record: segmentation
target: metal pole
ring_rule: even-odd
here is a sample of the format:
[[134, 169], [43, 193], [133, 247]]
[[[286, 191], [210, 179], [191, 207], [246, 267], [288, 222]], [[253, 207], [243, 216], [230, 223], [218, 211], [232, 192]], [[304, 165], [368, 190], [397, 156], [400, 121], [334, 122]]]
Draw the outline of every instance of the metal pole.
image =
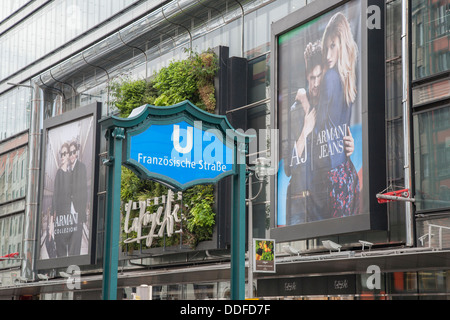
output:
[[121, 178], [122, 142], [124, 138], [124, 128], [115, 128], [109, 138], [109, 161], [105, 164], [109, 165], [108, 180], [108, 186], [107, 207], [105, 219], [105, 235], [103, 275], [103, 300], [117, 300], [118, 261], [120, 233], [120, 202]]
[[34, 273], [35, 262], [34, 258], [36, 247], [36, 225], [38, 214], [39, 181], [40, 169], [39, 167], [41, 142], [41, 128], [43, 120], [41, 116], [43, 95], [41, 90], [38, 85], [31, 86], [8, 83], [17, 86], [27, 87], [33, 89], [31, 105], [32, 110], [30, 124], [28, 150], [29, 155], [28, 166], [28, 177], [26, 203], [26, 210], [24, 228], [24, 236], [22, 257], [24, 260], [21, 267], [21, 274], [28, 279], [34, 279]]
[[253, 211], [252, 204], [253, 198], [252, 200], [253, 195], [252, 188], [252, 177], [253, 173], [251, 171], [249, 174], [249, 178], [248, 182], [249, 186], [248, 213], [248, 298], [253, 298], [253, 253], [254, 255], [253, 248]]
[[231, 286], [231, 300], [245, 300], [245, 188], [245, 178], [246, 169], [243, 146], [244, 148], [246, 143], [244, 143], [236, 148], [235, 149], [235, 166], [237, 166], [237, 172], [233, 177], [233, 191], [231, 225], [232, 223], [231, 230], [232, 235], [231, 244], [231, 278], [230, 282]]
[[[402, 0], [402, 68], [403, 91], [402, 95], [403, 113], [404, 147], [404, 171], [405, 187], [410, 190], [412, 185], [411, 182], [410, 148], [410, 120], [409, 97], [409, 56], [408, 26], [409, 22], [408, 15], [408, 0]], [[406, 246], [413, 246], [414, 242], [413, 227], [412, 204], [411, 202], [405, 204], [406, 232]]]
[[244, 57], [244, 46], [245, 40], [244, 42], [245, 30], [245, 14], [244, 9], [241, 3], [237, 0], [234, 0], [237, 2], [241, 9], [241, 57]]

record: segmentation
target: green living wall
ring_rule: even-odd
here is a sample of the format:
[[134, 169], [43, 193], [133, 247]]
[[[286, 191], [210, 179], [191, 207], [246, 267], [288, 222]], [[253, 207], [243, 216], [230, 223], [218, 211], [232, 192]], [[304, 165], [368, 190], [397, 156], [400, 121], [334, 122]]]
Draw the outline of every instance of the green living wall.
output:
[[[163, 107], [173, 105], [183, 101], [188, 100], [200, 108], [208, 112], [214, 113], [216, 104], [214, 92], [214, 78], [217, 71], [217, 57], [211, 50], [200, 53], [189, 51], [189, 57], [184, 60], [172, 62], [149, 79], [131, 80], [127, 78], [122, 78], [109, 85], [112, 98], [111, 102], [118, 111], [121, 117], [128, 117], [133, 109], [146, 104]], [[162, 237], [154, 240], [152, 247], [179, 245], [181, 240], [183, 245], [194, 247], [201, 241], [211, 240], [215, 221], [214, 203], [214, 185], [199, 185], [184, 191], [182, 195], [183, 213], [186, 219], [181, 234], [176, 234], [171, 237]], [[122, 203], [144, 201], [168, 194], [167, 187], [153, 181], [140, 179], [130, 170], [122, 166], [122, 174], [121, 197]], [[154, 205], [146, 208], [149, 213], [155, 212], [160, 205]], [[139, 243], [129, 243], [128, 248], [135, 249], [139, 247]], [[139, 215], [139, 211], [135, 210], [130, 217], [130, 221]], [[123, 239], [133, 237], [133, 234], [123, 235]], [[140, 242], [145, 244], [145, 240]]]

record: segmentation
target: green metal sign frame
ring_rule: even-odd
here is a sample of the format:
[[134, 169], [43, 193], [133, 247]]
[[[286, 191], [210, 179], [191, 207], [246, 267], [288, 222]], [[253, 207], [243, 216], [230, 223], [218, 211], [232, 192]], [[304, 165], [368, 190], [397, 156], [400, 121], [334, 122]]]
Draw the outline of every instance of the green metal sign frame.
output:
[[[102, 296], [104, 300], [117, 300], [118, 263], [120, 228], [120, 204], [121, 170], [122, 165], [126, 166], [136, 173], [140, 178], [152, 179], [165, 184], [174, 189], [184, 190], [194, 185], [200, 184], [215, 183], [226, 176], [233, 175], [231, 230], [231, 300], [243, 300], [245, 296], [245, 203], [246, 189], [246, 160], [245, 155], [248, 144], [253, 137], [241, 133], [233, 128], [225, 116], [210, 114], [200, 109], [187, 100], [178, 104], [168, 107], [157, 107], [147, 104], [138, 115], [128, 118], [123, 118], [112, 116], [104, 118], [99, 121], [103, 130], [106, 130], [106, 138], [108, 142], [108, 158], [104, 160], [103, 164], [108, 166], [107, 175], [107, 201], [105, 219], [105, 247], [103, 260], [104, 268], [103, 277]], [[202, 121], [202, 127], [216, 129], [222, 134], [228, 145], [233, 145], [233, 170], [214, 179], [203, 179], [182, 185], [173, 179], [147, 172], [134, 162], [129, 160], [130, 141], [129, 137], [147, 129], [152, 125], [176, 123], [178, 121], [185, 121], [191, 125], [195, 121]]]

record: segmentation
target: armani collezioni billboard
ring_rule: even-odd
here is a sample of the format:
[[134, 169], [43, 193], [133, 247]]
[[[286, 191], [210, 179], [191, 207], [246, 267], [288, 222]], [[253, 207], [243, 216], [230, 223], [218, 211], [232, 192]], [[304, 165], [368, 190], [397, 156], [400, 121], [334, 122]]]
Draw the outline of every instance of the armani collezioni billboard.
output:
[[42, 163], [39, 227], [38, 262], [38, 268], [88, 264], [91, 262], [94, 216], [96, 212], [95, 192], [96, 188], [96, 161], [95, 157], [98, 143], [97, 116], [99, 109], [99, 105], [95, 104], [77, 109], [49, 119], [44, 122], [43, 138]]

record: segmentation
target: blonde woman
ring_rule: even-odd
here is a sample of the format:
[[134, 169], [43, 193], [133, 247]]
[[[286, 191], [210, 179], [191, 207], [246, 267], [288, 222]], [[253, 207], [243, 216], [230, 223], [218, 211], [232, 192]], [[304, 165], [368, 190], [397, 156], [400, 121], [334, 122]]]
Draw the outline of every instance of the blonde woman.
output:
[[354, 166], [345, 150], [346, 142], [344, 138], [346, 135], [351, 136], [350, 123], [352, 107], [357, 95], [356, 74], [356, 67], [358, 52], [357, 45], [353, 38], [348, 20], [340, 11], [331, 18], [323, 34], [322, 43], [325, 72], [322, 83], [318, 114], [318, 129], [316, 133], [318, 149], [318, 165], [322, 167], [325, 177], [329, 202], [330, 218], [347, 216], [359, 213], [359, 179]]

